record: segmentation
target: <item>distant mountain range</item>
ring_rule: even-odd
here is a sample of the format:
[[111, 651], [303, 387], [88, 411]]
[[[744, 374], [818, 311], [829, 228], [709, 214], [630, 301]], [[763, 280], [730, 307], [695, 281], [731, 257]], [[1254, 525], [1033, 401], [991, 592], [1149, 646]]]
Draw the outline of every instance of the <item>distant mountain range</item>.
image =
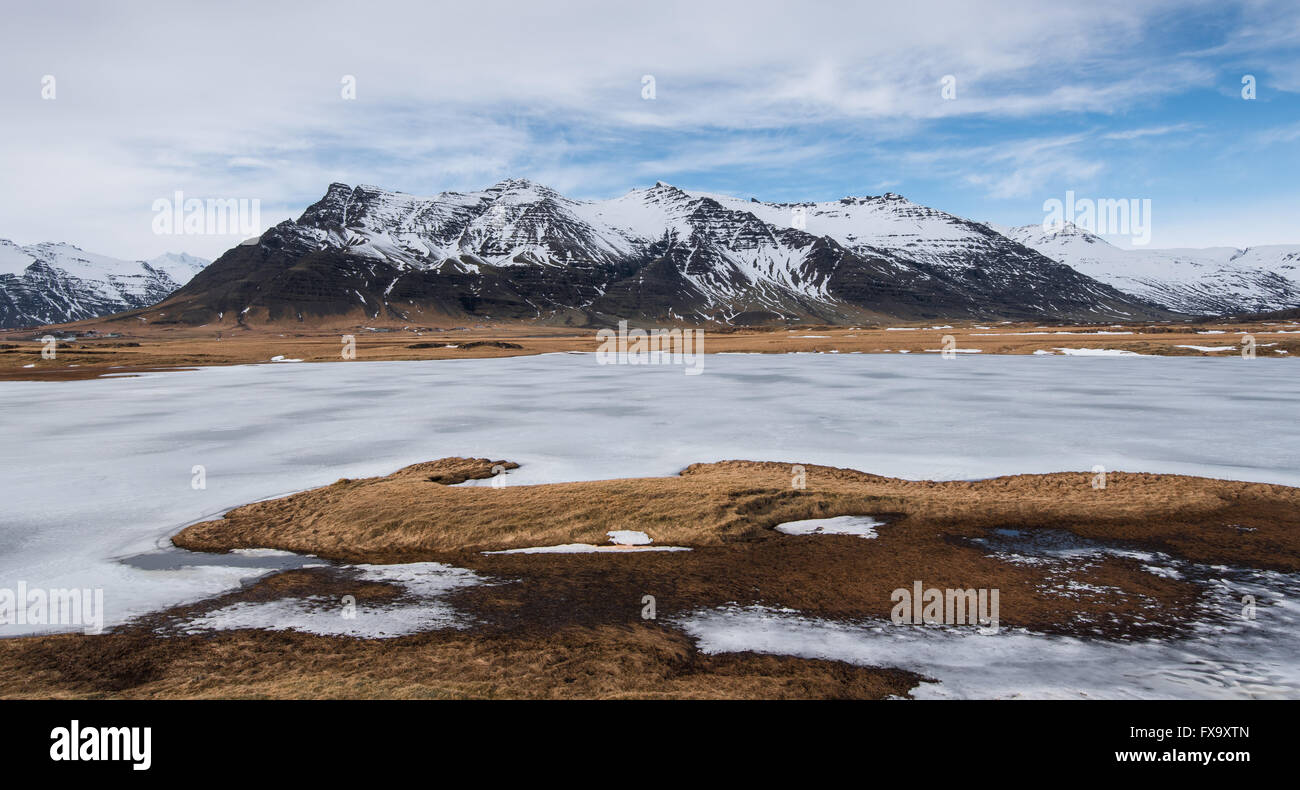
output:
[[1082, 273], [1132, 295], [1179, 312], [1200, 315], [1218, 315], [1265, 312], [1300, 307], [1300, 245], [1275, 245], [1251, 247], [1244, 250], [1229, 247], [1198, 249], [1120, 249], [1082, 228], [1069, 224], [1053, 232], [1045, 232], [1040, 224], [998, 229], [1002, 234]]
[[220, 322], [311, 322], [342, 317], [410, 323], [472, 319], [535, 320], [571, 326], [608, 325], [618, 320], [748, 325], [793, 320], [835, 323], [953, 318], [1101, 321], [1167, 318], [1171, 313], [1084, 275], [983, 225], [916, 204], [894, 194], [821, 203], [768, 203], [689, 191], [661, 183], [604, 201], [578, 201], [526, 180], [510, 179], [481, 191], [419, 197], [372, 187], [335, 184], [296, 221], [286, 221], [265, 232], [258, 241], [231, 249], [148, 315], [148, 320], [197, 324]]
[[0, 238], [0, 328], [33, 326], [81, 320], [149, 306], [162, 300], [186, 283], [209, 262], [183, 253], [169, 253], [147, 261], [128, 261], [86, 252], [70, 244], [48, 243], [24, 246]]
[[131, 263], [89, 254], [68, 245], [0, 246], [0, 321], [6, 326], [74, 320], [127, 310], [151, 323], [242, 324], [355, 321], [415, 324], [471, 320], [530, 320], [572, 326], [678, 322], [742, 326], [789, 321], [836, 323], [949, 319], [1111, 322], [1300, 308], [1300, 245], [1198, 250], [1122, 250], [1075, 226], [1047, 234], [1040, 225], [1006, 228], [956, 217], [891, 193], [816, 203], [774, 203], [685, 190], [662, 183], [608, 200], [579, 201], [527, 180], [511, 178], [480, 191], [420, 197], [373, 187], [335, 183], [300, 216], [226, 252], [212, 264], [184, 255]]

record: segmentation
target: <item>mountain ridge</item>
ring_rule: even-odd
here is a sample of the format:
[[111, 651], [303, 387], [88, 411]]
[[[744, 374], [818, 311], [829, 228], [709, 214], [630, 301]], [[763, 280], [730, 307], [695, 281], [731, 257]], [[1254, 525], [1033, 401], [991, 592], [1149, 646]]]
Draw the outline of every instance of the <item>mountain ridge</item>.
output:
[[681, 189], [663, 182], [604, 201], [575, 200], [527, 179], [505, 179], [483, 190], [416, 196], [372, 186], [334, 183], [295, 220], [281, 222], [252, 243], [233, 247], [157, 308], [156, 320], [193, 324], [220, 321], [300, 321], [340, 315], [418, 322], [432, 317], [540, 321], [565, 325], [598, 325], [621, 319], [741, 325], [802, 321], [837, 323], [891, 319], [972, 318], [1091, 320], [1168, 317], [1166, 312], [1083, 275], [983, 225], [893, 195], [852, 197], [828, 203], [767, 203]]
[[209, 262], [184, 253], [166, 253], [147, 261], [129, 261], [89, 252], [67, 242], [45, 242], [23, 246], [6, 239], [0, 239], [0, 328], [48, 325], [101, 317], [129, 310], [144, 308], [160, 302], [187, 282]]
[[1230, 247], [1147, 249], [1121, 249], [1083, 228], [1068, 223], [1062, 228], [1050, 231], [1037, 224], [999, 229], [999, 232], [1089, 276], [1174, 311], [1190, 314], [1222, 315], [1260, 313], [1300, 307], [1300, 245], [1258, 245], [1243, 249]]

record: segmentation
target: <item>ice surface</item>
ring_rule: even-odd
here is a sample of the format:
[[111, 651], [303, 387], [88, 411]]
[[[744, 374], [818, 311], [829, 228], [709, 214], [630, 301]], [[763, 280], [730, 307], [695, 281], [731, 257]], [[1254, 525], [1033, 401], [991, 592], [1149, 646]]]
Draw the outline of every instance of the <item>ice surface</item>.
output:
[[[1059, 347], [1054, 349], [1064, 355], [1071, 356], [1120, 356], [1129, 357], [1150, 356], [1122, 349], [1100, 348], [1061, 348]], [[1034, 354], [1049, 353], [1047, 352], [1035, 351]]]
[[939, 682], [922, 684], [915, 697], [1235, 698], [1294, 697], [1300, 692], [1300, 575], [1190, 563], [1163, 554], [1089, 540], [1061, 530], [993, 529], [984, 537], [969, 541], [1000, 561], [1043, 567], [1049, 580], [1042, 593], [1075, 598], [1081, 591], [1102, 592], [1101, 588], [1072, 580], [1073, 569], [1106, 556], [1134, 559], [1153, 576], [1192, 580], [1206, 589], [1202, 602], [1186, 613], [1188, 636], [1118, 641], [1042, 635], [1017, 628], [984, 634], [974, 627], [896, 625], [884, 620], [841, 622], [806, 617], [791, 609], [730, 606], [696, 612], [678, 622], [706, 652], [751, 651], [840, 660], [871, 666], [897, 666], [920, 672]]
[[[170, 546], [169, 538], [184, 525], [246, 503], [351, 478], [388, 474], [405, 465], [452, 455], [508, 459], [523, 464], [506, 479], [509, 485], [675, 474], [690, 463], [738, 459], [829, 465], [906, 478], [961, 479], [1103, 467], [1300, 485], [1300, 366], [1286, 358], [1153, 357], [1136, 363], [1062, 356], [710, 355], [703, 376], [682, 376], [680, 366], [599, 366], [593, 354], [558, 354], [498, 359], [251, 365], [68, 382], [0, 381], [5, 440], [0, 447], [0, 587], [104, 587], [107, 623], [236, 587], [248, 568], [141, 569], [117, 560]], [[21, 634], [19, 626], [2, 626], [0, 635]], [[204, 467], [203, 487], [197, 488], [195, 465]]]
[[[1296, 698], [1300, 687], [1300, 575], [1221, 568], [1221, 578], [1211, 579], [1208, 605], [1194, 614], [1188, 638], [1142, 639], [1126, 642], [1044, 635], [1005, 627], [994, 633], [980, 633], [975, 627], [894, 625], [887, 620], [840, 622], [806, 617], [793, 610], [731, 606], [697, 612], [678, 623], [706, 653], [749, 651], [844, 661], [862, 665], [906, 668], [935, 679], [938, 683], [923, 683], [912, 695], [921, 698]], [[1241, 600], [1249, 594], [1255, 604], [1248, 618]], [[1164, 576], [1174, 569], [1161, 566], [1150, 571]]]
[[324, 635], [369, 638], [389, 638], [440, 628], [462, 628], [469, 624], [468, 619], [439, 598], [456, 589], [486, 582], [484, 578], [468, 570], [439, 563], [413, 563], [392, 565], [352, 565], [362, 580], [395, 584], [405, 590], [404, 600], [379, 604], [345, 603], [342, 599], [320, 596], [236, 603], [188, 621], [180, 628], [185, 631], [252, 629], [302, 631]]

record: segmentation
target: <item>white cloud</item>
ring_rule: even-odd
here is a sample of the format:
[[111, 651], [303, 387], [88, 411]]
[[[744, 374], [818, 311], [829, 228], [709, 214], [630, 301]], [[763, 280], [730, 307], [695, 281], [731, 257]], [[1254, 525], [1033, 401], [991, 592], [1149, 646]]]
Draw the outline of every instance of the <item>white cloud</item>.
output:
[[[915, 164], [927, 166], [934, 172], [944, 172], [984, 189], [988, 197], [1000, 199], [1021, 198], [1038, 195], [1053, 182], [1062, 180], [1074, 184], [1082, 184], [1098, 175], [1104, 167], [1103, 162], [1096, 158], [1096, 149], [1088, 146], [1091, 135], [1075, 134], [1001, 142], [995, 145], [972, 147], [948, 147], [934, 150], [909, 152], [904, 157]], [[1092, 151], [1091, 157], [1079, 148]]]
[[1136, 128], [1104, 133], [1101, 138], [1109, 140], [1130, 140], [1186, 132], [1198, 128], [1196, 124], [1186, 123], [1179, 123], [1170, 125]]
[[[926, 124], [953, 118], [1028, 118], [1053, 113], [1117, 113], [1214, 78], [1204, 52], [1172, 57], [1142, 46], [1174, 12], [1217, 7], [1211, 2], [1103, 0], [1045, 8], [1032, 0], [906, 4], [659, 1], [648, 5], [509, 3], [324, 2], [294, 5], [242, 1], [200, 5], [157, 2], [22, 4], [8, 9], [0, 39], [0, 163], [8, 187], [0, 197], [0, 235], [33, 242], [75, 234], [77, 244], [126, 257], [142, 257], [178, 247], [178, 240], [147, 233], [151, 200], [182, 188], [190, 196], [261, 198], [264, 220], [294, 215], [330, 181], [366, 182], [424, 192], [480, 187], [506, 175], [524, 174], [591, 197], [642, 177], [792, 162], [829, 167], [833, 143], [815, 138], [772, 143], [761, 134], [817, 124], [849, 129], [872, 144], [903, 141]], [[972, 151], [993, 165], [982, 170], [950, 156], [936, 161], [995, 196], [1023, 195], [1054, 177], [1088, 178], [1102, 170], [1100, 160], [1067, 144], [1046, 142]], [[1286, 44], [1285, 36], [1249, 18], [1243, 30], [1226, 34], [1233, 51]], [[945, 74], [957, 76], [958, 100], [943, 101], [937, 81]], [[216, 256], [230, 240], [202, 238], [190, 251]], [[40, 78], [49, 73], [58, 78], [56, 101], [40, 100]], [[723, 131], [760, 138], [732, 143], [689, 138]], [[656, 100], [641, 99], [641, 75], [656, 76]], [[339, 96], [343, 75], [356, 77], [357, 100]], [[619, 159], [614, 174], [594, 156]], [[681, 142], [646, 146], [676, 134]]]

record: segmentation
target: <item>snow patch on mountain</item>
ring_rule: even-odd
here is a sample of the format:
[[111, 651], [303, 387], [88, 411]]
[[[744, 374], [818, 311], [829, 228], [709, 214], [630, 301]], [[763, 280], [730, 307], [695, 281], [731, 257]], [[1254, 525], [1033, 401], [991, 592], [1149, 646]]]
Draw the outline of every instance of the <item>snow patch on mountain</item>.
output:
[[998, 229], [1001, 233], [1092, 278], [1175, 311], [1196, 314], [1223, 314], [1260, 312], [1300, 307], [1300, 245], [1266, 245], [1242, 250], [1230, 247], [1195, 249], [1121, 249], [1079, 226], [1068, 224], [1056, 231], [1045, 231], [1040, 224]]
[[24, 246], [0, 238], [0, 327], [16, 327], [60, 323], [91, 318], [152, 305], [164, 299], [192, 278], [209, 261], [182, 253], [168, 253], [148, 261], [128, 261], [85, 251], [71, 244], [49, 242]]

